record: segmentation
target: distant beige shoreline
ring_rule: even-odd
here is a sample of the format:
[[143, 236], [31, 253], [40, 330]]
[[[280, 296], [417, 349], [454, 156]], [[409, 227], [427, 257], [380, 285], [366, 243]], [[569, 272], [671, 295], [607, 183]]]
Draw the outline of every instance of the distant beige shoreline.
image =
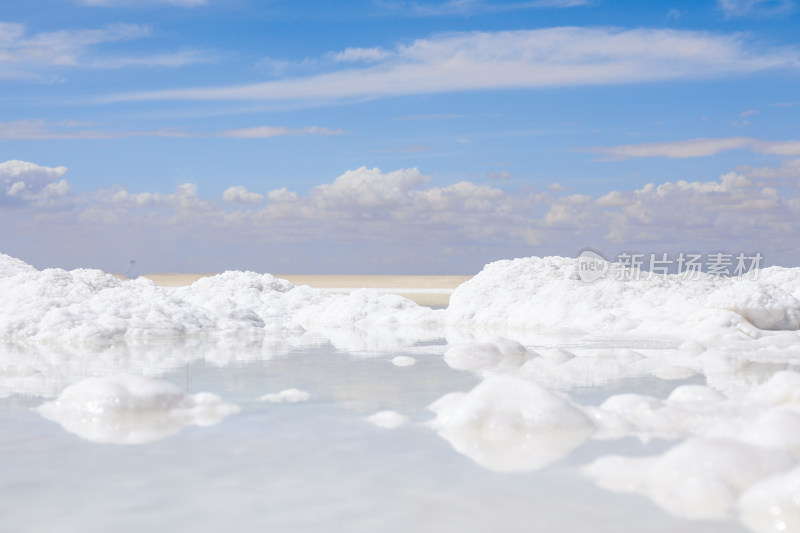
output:
[[[341, 275], [275, 274], [279, 278], [286, 279], [296, 285], [303, 285], [330, 290], [337, 293], [346, 293], [359, 288], [379, 289], [387, 293], [398, 294], [422, 305], [434, 307], [444, 307], [448, 305], [450, 294], [462, 283], [469, 280], [472, 276], [440, 275]], [[216, 275], [216, 273], [181, 274], [177, 273], [155, 273], [142, 275], [160, 286], [169, 287], [187, 286], [204, 277]], [[124, 275], [116, 275], [121, 279], [125, 279]]]

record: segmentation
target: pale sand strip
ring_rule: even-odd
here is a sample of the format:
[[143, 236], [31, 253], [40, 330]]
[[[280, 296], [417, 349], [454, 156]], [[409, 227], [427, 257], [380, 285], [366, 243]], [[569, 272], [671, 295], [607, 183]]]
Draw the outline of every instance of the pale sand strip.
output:
[[[360, 288], [376, 289], [387, 293], [398, 294], [414, 301], [421, 305], [436, 307], [444, 307], [448, 305], [450, 295], [457, 286], [471, 278], [471, 276], [433, 275], [307, 275], [275, 274], [276, 277], [286, 279], [296, 285], [305, 285], [329, 290], [336, 293], [345, 293]], [[216, 275], [212, 273], [196, 274], [183, 274], [167, 273], [165, 274], [147, 274], [143, 276], [160, 286], [173, 287], [190, 285], [201, 278]], [[125, 276], [117, 276], [123, 280]]]

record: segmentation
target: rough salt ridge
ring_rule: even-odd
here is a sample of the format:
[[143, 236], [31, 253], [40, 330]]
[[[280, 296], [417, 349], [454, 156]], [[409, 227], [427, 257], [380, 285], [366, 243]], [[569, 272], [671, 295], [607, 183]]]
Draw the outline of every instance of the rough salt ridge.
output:
[[200, 280], [188, 287], [170, 288], [160, 287], [145, 278], [123, 281], [101, 271], [82, 269], [67, 271], [59, 269], [36, 270], [4, 255], [0, 264], [0, 291], [4, 296], [0, 301], [0, 338], [41, 341], [111, 342], [159, 336], [174, 337], [202, 334], [258, 334], [268, 329], [373, 328], [430, 328], [442, 325], [442, 311], [435, 311], [395, 295], [379, 294], [369, 291], [356, 291], [348, 295], [332, 294], [305, 286], [296, 287], [289, 282], [269, 275], [249, 272], [228, 272]]
[[800, 286], [800, 269], [765, 268], [757, 280], [726, 279], [703, 275], [693, 280], [671, 275], [624, 282], [613, 279], [617, 265], [611, 265], [608, 277], [589, 284], [579, 280], [577, 260], [559, 257], [529, 258], [493, 262], [453, 292], [448, 310], [431, 310], [401, 297], [361, 290], [344, 296], [293, 284], [264, 273], [230, 272], [204, 278], [187, 287], [162, 288], [145, 279], [122, 281], [100, 271], [81, 269], [70, 271], [51, 269], [39, 271], [17, 259], [0, 254], [0, 338], [20, 340], [61, 340], [103, 342], [157, 336], [182, 336], [205, 333], [242, 335], [272, 329], [322, 330], [326, 328], [441, 329], [446, 324], [452, 328], [492, 328], [500, 332], [517, 331], [608, 332], [678, 336], [691, 339], [760, 338], [774, 331], [797, 331], [800, 327], [800, 301], [796, 296]]

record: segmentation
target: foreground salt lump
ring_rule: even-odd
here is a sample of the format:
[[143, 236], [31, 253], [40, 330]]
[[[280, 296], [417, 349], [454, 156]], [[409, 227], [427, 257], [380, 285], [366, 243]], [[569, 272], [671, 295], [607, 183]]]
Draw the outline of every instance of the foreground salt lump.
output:
[[142, 444], [161, 439], [174, 434], [189, 425], [206, 426], [215, 425], [228, 416], [240, 412], [239, 406], [225, 402], [218, 396], [210, 393], [186, 394], [176, 386], [160, 380], [134, 375], [120, 375], [110, 377], [88, 378], [65, 389], [56, 400], [42, 404], [37, 410], [43, 417], [58, 423], [66, 430], [92, 442], [122, 444]]
[[796, 467], [787, 473], [771, 477], [754, 485], [741, 496], [738, 503], [739, 514], [742, 522], [755, 532], [760, 533], [780, 533], [800, 531], [800, 467]]
[[[791, 456], [782, 452], [727, 439], [690, 439], [660, 456], [643, 458], [615, 456], [602, 457], [584, 468], [584, 473], [602, 487], [617, 492], [639, 492], [647, 495], [660, 506], [671, 513], [691, 519], [720, 519], [729, 516], [740, 494], [759, 481], [789, 469], [795, 463]], [[763, 509], [752, 503], [753, 514]]]
[[459, 392], [445, 395], [429, 407], [437, 417], [429, 424], [460, 453], [464, 454], [485, 468], [496, 471], [523, 471], [537, 470], [565, 456], [588, 439], [594, 431], [594, 426], [588, 417], [567, 399], [532, 382], [510, 375], [497, 375], [485, 379], [468, 393]]

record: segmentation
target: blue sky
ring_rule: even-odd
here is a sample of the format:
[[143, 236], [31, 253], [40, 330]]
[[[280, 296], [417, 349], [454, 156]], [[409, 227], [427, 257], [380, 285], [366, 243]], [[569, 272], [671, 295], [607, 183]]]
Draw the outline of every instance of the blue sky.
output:
[[800, 176], [800, 5], [790, 0], [732, 0], [659, 3], [600, 0], [439, 1], [41, 0], [0, 5], [0, 178], [0, 234], [0, 250], [40, 266], [95, 267], [120, 271], [135, 257], [146, 271], [245, 269], [279, 272], [474, 272], [490, 260], [515, 256], [575, 253], [588, 245], [612, 256], [618, 252], [761, 251], [769, 263], [798, 265], [800, 248], [792, 242], [800, 212], [797, 183]]

